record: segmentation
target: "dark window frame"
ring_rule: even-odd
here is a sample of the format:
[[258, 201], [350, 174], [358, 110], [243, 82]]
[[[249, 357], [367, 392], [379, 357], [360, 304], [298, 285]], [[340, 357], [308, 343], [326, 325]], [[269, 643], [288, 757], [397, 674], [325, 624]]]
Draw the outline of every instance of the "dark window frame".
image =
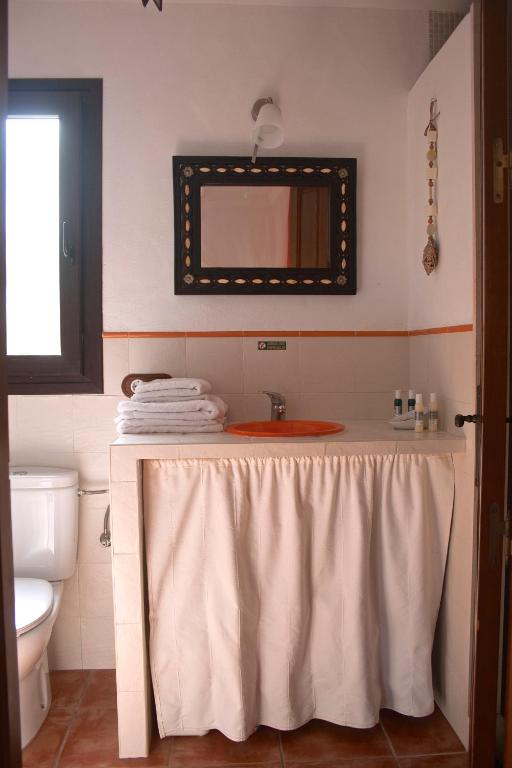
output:
[[98, 79], [9, 79], [9, 96], [13, 103], [22, 94], [34, 93], [34, 100], [40, 99], [42, 94], [48, 94], [56, 100], [67, 94], [73, 96], [79, 120], [80, 138], [79, 180], [80, 184], [80, 209], [71, 222], [74, 260], [71, 267], [63, 261], [62, 225], [60, 234], [61, 284], [61, 331], [63, 350], [63, 356], [7, 356], [9, 394], [95, 394], [103, 392], [102, 293], [102, 103], [103, 81]]

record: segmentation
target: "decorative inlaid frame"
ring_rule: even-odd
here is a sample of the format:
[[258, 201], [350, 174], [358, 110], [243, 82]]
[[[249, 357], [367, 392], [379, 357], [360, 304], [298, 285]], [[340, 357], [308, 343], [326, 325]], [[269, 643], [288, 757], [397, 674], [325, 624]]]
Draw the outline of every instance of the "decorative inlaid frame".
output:
[[[175, 221], [175, 294], [185, 295], [210, 294], [356, 294], [356, 191], [357, 161], [353, 158], [295, 158], [287, 157], [259, 158], [254, 166], [248, 157], [194, 156], [174, 156], [173, 162], [174, 211]], [[323, 268], [249, 268], [233, 267], [207, 268], [201, 266], [201, 187], [207, 185], [240, 186], [305, 186], [326, 187], [329, 191], [330, 266]]]

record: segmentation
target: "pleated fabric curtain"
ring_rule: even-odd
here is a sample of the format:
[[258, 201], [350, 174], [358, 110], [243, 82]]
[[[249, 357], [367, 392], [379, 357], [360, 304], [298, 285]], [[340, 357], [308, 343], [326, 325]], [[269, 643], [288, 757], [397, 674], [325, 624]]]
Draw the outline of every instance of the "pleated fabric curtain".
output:
[[260, 723], [287, 731], [316, 718], [363, 729], [378, 722], [380, 708], [390, 708], [407, 715], [424, 716], [433, 711], [431, 653], [442, 588], [454, 499], [454, 472], [451, 455], [372, 455], [364, 456], [145, 461], [143, 478], [150, 631], [150, 659], [160, 736], [198, 734], [214, 728], [236, 741], [246, 739]]

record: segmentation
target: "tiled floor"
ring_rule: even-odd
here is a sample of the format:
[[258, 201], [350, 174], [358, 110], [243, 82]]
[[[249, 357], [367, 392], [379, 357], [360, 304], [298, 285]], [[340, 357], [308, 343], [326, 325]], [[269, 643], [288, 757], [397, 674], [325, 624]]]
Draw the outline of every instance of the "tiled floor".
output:
[[380, 724], [371, 729], [361, 730], [337, 726], [321, 721], [314, 721], [295, 731], [279, 732], [262, 726], [247, 742], [233, 743], [215, 730], [202, 737], [179, 737], [160, 740], [156, 738], [150, 757], [140, 760], [120, 760], [117, 755], [115, 679], [113, 670], [101, 671], [73, 671], [52, 673], [53, 703], [50, 713], [39, 734], [23, 753], [24, 768], [115, 768], [121, 766], [161, 768], [214, 768], [218, 766], [264, 768], [331, 768], [466, 768], [469, 764], [461, 743], [440, 711], [421, 719], [404, 717], [388, 710], [383, 710]]

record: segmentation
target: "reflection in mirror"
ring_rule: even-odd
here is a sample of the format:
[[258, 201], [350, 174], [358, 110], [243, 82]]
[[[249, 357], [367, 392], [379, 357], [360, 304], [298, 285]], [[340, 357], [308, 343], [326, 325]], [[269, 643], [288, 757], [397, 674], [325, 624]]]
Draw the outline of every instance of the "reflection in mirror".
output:
[[232, 267], [255, 268], [324, 268], [330, 265], [329, 220], [329, 189], [325, 186], [239, 186], [203, 185], [201, 191], [201, 267], [227, 268]]

